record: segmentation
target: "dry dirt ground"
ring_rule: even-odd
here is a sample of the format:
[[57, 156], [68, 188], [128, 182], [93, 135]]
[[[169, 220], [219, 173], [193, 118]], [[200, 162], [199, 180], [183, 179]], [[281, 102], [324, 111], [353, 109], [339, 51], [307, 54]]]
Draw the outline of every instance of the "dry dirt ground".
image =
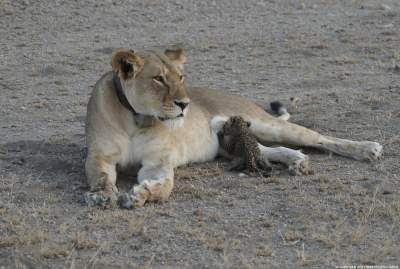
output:
[[[60, 1], [0, 0], [0, 268], [333, 268], [344, 265], [400, 265], [400, 163], [400, 1], [322, 0], [305, 1], [285, 0], [208, 1], [182, 0], [168, 1], [154, 0], [132, 1], [113, 0]], [[153, 204], [131, 211], [88, 208], [80, 203], [82, 195], [87, 189], [83, 167], [85, 154], [84, 129], [86, 106], [93, 85], [103, 72], [110, 70], [110, 54], [116, 48], [159, 48], [178, 43], [187, 49], [189, 60], [186, 69], [188, 85], [205, 86], [250, 97], [263, 105], [274, 99], [282, 100], [293, 114], [292, 121], [336, 137], [378, 141], [384, 145], [384, 159], [375, 163], [361, 162], [306, 149], [315, 175], [290, 176], [285, 168], [276, 164], [272, 178], [264, 179], [240, 176], [224, 171], [226, 164], [221, 160], [177, 169], [175, 192], [167, 203]], [[133, 175], [122, 177], [119, 184], [123, 190], [133, 185]], [[299, 97], [298, 104], [290, 104], [290, 97]]]

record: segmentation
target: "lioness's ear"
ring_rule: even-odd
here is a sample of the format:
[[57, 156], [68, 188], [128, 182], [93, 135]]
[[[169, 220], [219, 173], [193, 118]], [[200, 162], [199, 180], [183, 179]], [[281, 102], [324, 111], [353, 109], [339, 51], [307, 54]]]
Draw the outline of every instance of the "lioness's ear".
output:
[[175, 48], [171, 49], [166, 49], [164, 53], [169, 58], [173, 65], [174, 65], [179, 69], [182, 71], [183, 71], [183, 64], [186, 63], [187, 58], [185, 52], [182, 48]]
[[135, 78], [137, 75], [141, 70], [144, 64], [144, 61], [131, 50], [121, 49], [119, 49], [112, 54], [112, 58], [111, 63], [113, 71], [117, 73], [121, 78], [125, 80], [131, 78]]

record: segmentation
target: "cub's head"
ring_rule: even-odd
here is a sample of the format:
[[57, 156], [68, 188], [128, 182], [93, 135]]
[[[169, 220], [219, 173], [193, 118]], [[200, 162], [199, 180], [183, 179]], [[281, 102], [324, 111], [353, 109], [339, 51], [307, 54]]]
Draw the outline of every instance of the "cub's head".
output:
[[151, 51], [142, 53], [136, 53], [130, 50], [121, 49], [114, 52], [112, 56], [112, 67], [120, 79], [123, 90], [130, 104], [138, 113], [153, 116], [161, 120], [168, 126], [173, 128], [182, 125], [185, 116], [189, 108], [190, 100], [187, 93], [183, 71], [183, 65], [186, 61], [186, 57], [182, 49], [169, 49], [164, 52]]
[[238, 116], [233, 116], [229, 118], [224, 125], [223, 128], [222, 133], [223, 131], [224, 135], [237, 135], [241, 133], [242, 131], [247, 129], [250, 127], [251, 123], [244, 120], [242, 117]]

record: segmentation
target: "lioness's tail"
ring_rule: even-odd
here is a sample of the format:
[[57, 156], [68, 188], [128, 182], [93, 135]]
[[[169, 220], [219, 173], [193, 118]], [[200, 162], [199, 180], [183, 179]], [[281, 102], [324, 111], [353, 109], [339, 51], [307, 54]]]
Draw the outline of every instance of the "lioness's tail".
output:
[[270, 107], [273, 113], [274, 113], [279, 116], [277, 117], [279, 118], [286, 121], [289, 120], [290, 116], [290, 115], [286, 109], [281, 102], [277, 101], [275, 101], [270, 103]]

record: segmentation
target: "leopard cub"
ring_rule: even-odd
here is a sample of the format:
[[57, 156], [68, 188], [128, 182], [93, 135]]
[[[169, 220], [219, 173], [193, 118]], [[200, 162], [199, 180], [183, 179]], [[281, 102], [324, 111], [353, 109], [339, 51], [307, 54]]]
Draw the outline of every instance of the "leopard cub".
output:
[[229, 170], [237, 170], [241, 171], [243, 170], [247, 172], [251, 175], [260, 174], [264, 176], [268, 176], [271, 169], [271, 165], [267, 160], [263, 159], [260, 151], [256, 137], [251, 133], [249, 128], [252, 123], [245, 121], [241, 116], [232, 116], [224, 125], [222, 129], [218, 134], [221, 155], [232, 160]]

